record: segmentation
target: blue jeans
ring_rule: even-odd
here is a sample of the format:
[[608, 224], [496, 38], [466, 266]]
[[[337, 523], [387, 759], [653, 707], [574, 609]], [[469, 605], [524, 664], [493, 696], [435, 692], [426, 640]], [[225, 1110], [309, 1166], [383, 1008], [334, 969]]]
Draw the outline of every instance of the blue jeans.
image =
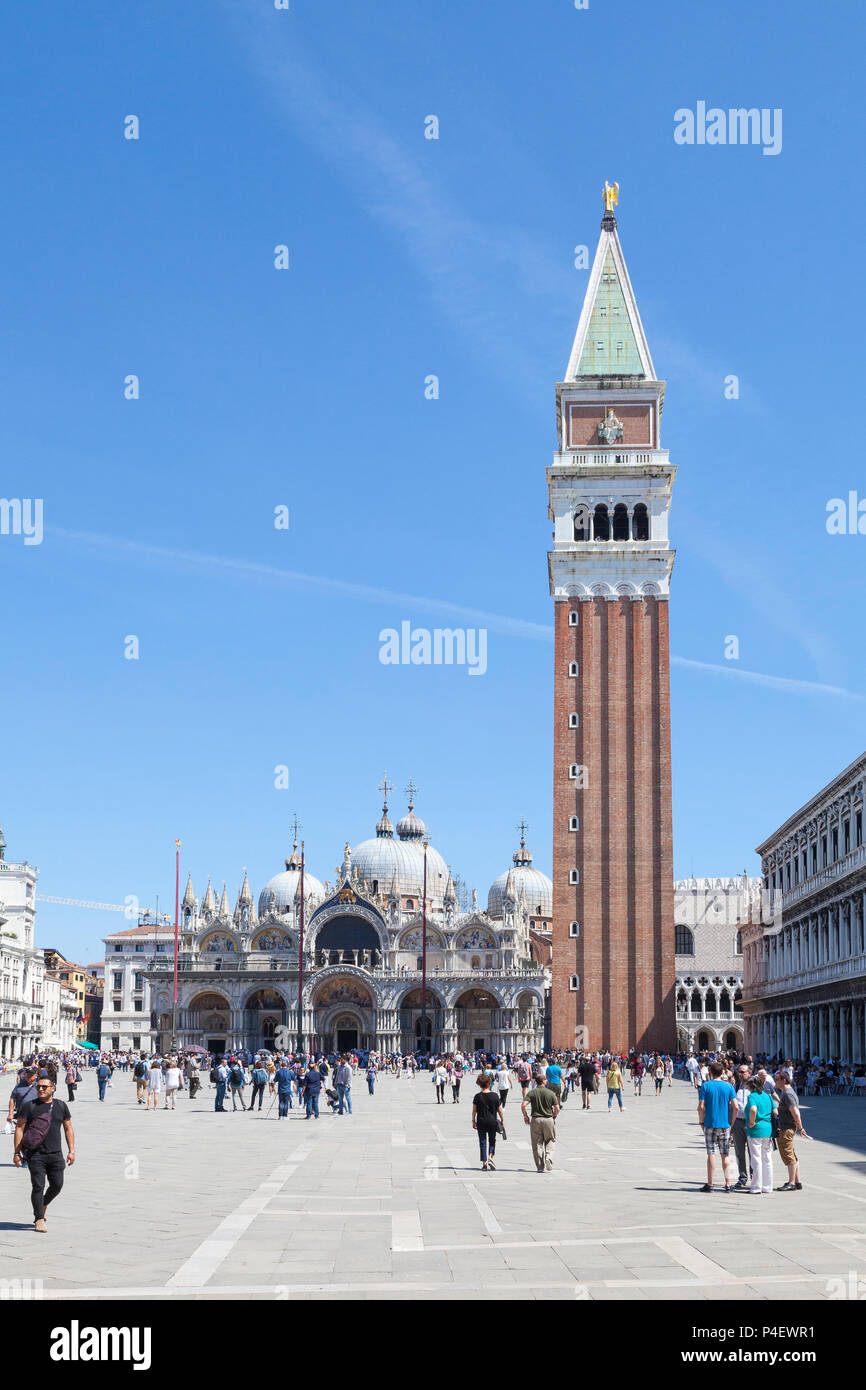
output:
[[375, 1084], [375, 1080], [369, 1077], [367, 1081], [369, 1094], [372, 1095], [374, 1094]]
[[352, 1114], [351, 1089], [350, 1085], [345, 1085], [337, 1083], [336, 1089], [339, 1099], [339, 1105], [338, 1114], [344, 1113], [344, 1102], [349, 1114]]
[[608, 1091], [608, 1109], [610, 1110], [612, 1107], [613, 1098], [616, 1097], [621, 1111], [623, 1108], [621, 1087], [618, 1089]]
[[313, 1113], [317, 1119], [319, 1116], [319, 1091], [313, 1093], [307, 1092], [305, 1096], [306, 1113], [306, 1117], [309, 1118]]
[[109, 1078], [102, 1079], [98, 1078], [98, 1099], [103, 1102]]
[[259, 1107], [261, 1111], [265, 1085], [266, 1083], [254, 1082], [249, 1107], [251, 1111], [255, 1105], [256, 1098], [258, 1095]]
[[226, 1082], [219, 1080], [216, 1084], [215, 1111], [223, 1111], [224, 1107], [223, 1103], [226, 1095]]
[[278, 1091], [278, 1117], [286, 1117], [290, 1109], [292, 1109], [292, 1099], [291, 1092]]

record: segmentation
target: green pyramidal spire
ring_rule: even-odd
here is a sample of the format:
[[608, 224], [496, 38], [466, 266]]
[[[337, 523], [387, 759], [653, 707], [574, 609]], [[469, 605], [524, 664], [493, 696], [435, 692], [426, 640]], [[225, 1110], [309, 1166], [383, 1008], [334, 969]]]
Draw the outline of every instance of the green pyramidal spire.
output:
[[635, 375], [644, 376], [644, 371], [618, 271], [615, 264], [612, 250], [608, 246], [583, 346], [576, 372], [576, 376]]

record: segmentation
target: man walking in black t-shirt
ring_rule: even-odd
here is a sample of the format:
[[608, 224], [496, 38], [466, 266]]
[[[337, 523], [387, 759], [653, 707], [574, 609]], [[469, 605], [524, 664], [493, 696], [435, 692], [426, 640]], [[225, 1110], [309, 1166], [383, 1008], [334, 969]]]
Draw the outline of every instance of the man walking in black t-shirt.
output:
[[[14, 1138], [14, 1165], [19, 1168], [24, 1161], [29, 1166], [32, 1190], [31, 1195], [36, 1231], [46, 1233], [45, 1208], [59, 1193], [63, 1185], [65, 1166], [62, 1154], [61, 1127], [65, 1135], [68, 1149], [67, 1162], [71, 1167], [75, 1160], [74, 1136], [70, 1112], [66, 1103], [54, 1098], [55, 1082], [43, 1071], [36, 1080], [37, 1099], [26, 1103], [21, 1107]], [[47, 1192], [45, 1188], [46, 1177], [48, 1181]]]
[[591, 1058], [584, 1056], [579, 1065], [579, 1072], [582, 1096], [582, 1108], [587, 1109], [591, 1108], [590, 1103], [594, 1091], [596, 1074], [594, 1062]]

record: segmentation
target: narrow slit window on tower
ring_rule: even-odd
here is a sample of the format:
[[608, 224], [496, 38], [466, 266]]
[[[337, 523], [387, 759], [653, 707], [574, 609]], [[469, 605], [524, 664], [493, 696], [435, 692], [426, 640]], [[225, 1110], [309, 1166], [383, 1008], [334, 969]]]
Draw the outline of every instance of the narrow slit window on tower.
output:
[[569, 871], [569, 883], [572, 885], [578, 885], [580, 881], [579, 869], [574, 868]]
[[645, 541], [649, 539], [649, 525], [647, 509], [645, 504], [639, 503], [634, 507], [633, 522], [633, 538], [638, 541]]
[[568, 622], [570, 626], [578, 626], [579, 622], [579, 613], [577, 609], [571, 609], [569, 612]]
[[580, 923], [577, 921], [572, 921], [569, 925], [569, 937], [574, 938], [578, 937], [580, 933]]
[[579, 820], [579, 816], [574, 815], [569, 818], [569, 832], [578, 832], [580, 827]]
[[579, 667], [577, 662], [571, 662], [569, 665], [569, 677], [577, 677], [579, 674]]
[[579, 992], [580, 984], [580, 977], [576, 974], [569, 976], [569, 992]]
[[579, 727], [579, 717], [577, 713], [572, 712], [569, 716], [569, 728], [575, 728]]

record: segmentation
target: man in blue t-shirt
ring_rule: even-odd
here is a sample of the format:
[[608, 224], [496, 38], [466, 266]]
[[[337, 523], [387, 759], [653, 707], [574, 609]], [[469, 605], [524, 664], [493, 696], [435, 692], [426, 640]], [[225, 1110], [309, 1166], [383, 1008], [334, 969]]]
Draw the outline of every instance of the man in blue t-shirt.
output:
[[563, 1101], [562, 1092], [562, 1067], [553, 1059], [547, 1063], [546, 1075], [548, 1088], [553, 1091], [557, 1098], [557, 1102], [561, 1105]]
[[713, 1192], [715, 1149], [718, 1148], [721, 1158], [725, 1193], [735, 1190], [730, 1181], [728, 1162], [731, 1139], [731, 1126], [738, 1111], [734, 1087], [722, 1079], [724, 1069], [720, 1062], [715, 1061], [709, 1064], [709, 1080], [701, 1084], [699, 1092], [698, 1119], [704, 1130], [707, 1158], [707, 1181], [701, 1190], [705, 1192]]

